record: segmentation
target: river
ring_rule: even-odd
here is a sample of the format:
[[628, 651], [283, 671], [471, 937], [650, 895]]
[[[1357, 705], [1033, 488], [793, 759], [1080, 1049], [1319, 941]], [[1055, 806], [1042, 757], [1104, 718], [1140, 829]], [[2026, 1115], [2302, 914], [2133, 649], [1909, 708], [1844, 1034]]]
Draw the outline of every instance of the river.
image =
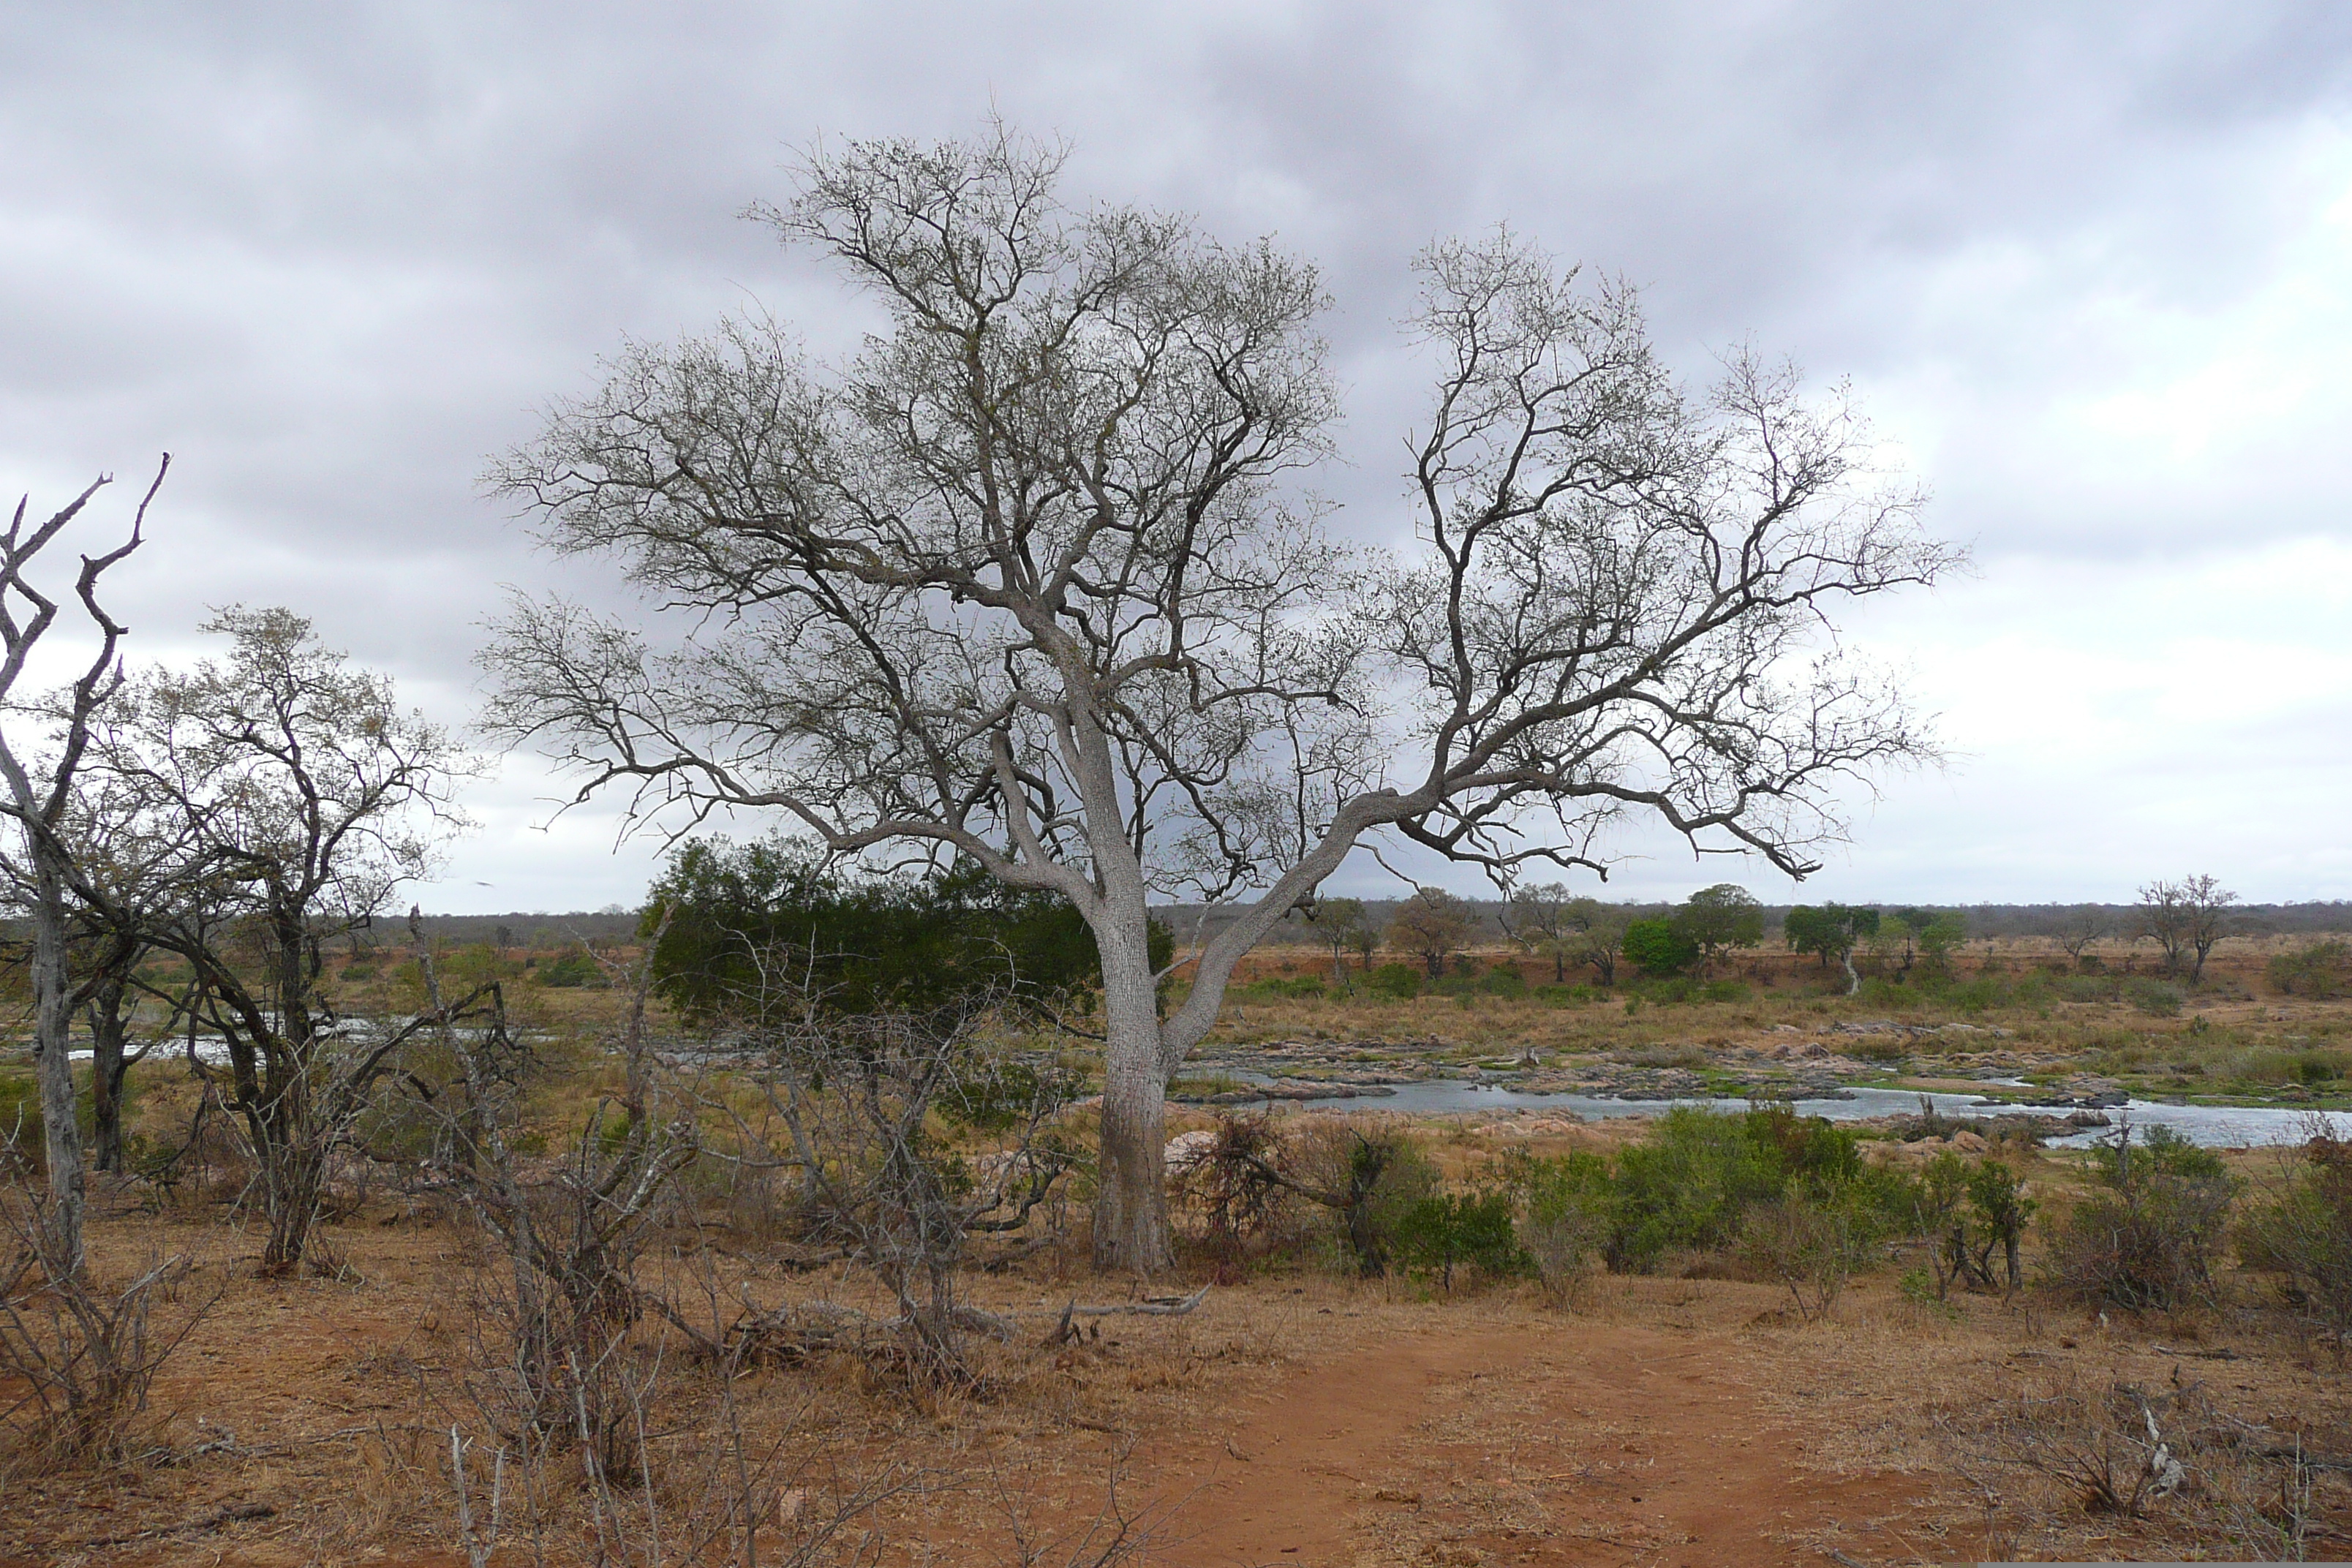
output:
[[[1629, 1100], [1569, 1093], [1534, 1093], [1458, 1080], [1429, 1080], [1392, 1086], [1394, 1093], [1377, 1097], [1308, 1100], [1291, 1103], [1321, 1110], [1391, 1110], [1413, 1113], [1491, 1112], [1511, 1109], [1573, 1113], [1585, 1118], [1654, 1116], [1676, 1106], [1700, 1106], [1729, 1113], [1747, 1110], [1748, 1100]], [[2315, 1112], [2294, 1109], [2194, 1106], [2136, 1100], [2104, 1113], [2116, 1121], [2127, 1115], [2135, 1127], [2168, 1126], [2197, 1144], [2217, 1147], [2247, 1147], [2302, 1142], [2314, 1115], [2325, 1116], [2335, 1135], [2352, 1138], [2352, 1112]], [[1917, 1112], [1920, 1095], [1917, 1091], [1854, 1087], [1851, 1099], [1805, 1099], [1791, 1102], [1798, 1112], [1841, 1121]], [[2010, 1114], [2064, 1114], [2063, 1109], [2013, 1105], [1980, 1105], [1974, 1095], [1940, 1093], [1927, 1096], [1938, 1112], [1954, 1118], [1982, 1119]], [[2049, 1142], [2054, 1146], [2084, 1146], [2109, 1130], [2094, 1129]]]

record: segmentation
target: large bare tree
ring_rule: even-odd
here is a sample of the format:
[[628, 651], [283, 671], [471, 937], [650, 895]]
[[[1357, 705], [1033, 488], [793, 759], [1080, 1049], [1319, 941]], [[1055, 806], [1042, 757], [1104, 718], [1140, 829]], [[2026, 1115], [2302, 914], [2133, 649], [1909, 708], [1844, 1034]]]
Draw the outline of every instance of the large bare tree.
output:
[[79, 1271], [85, 1176], [68, 1047], [73, 1014], [88, 996], [78, 990], [68, 960], [75, 889], [82, 878], [66, 832], [94, 720], [122, 683], [117, 651], [125, 631], [100, 605], [97, 591], [103, 574], [138, 548], [148, 508], [169, 468], [167, 454], [140, 504], [125, 543], [106, 554], [82, 557], [74, 588], [97, 637], [88, 664], [59, 700], [21, 706], [16, 695], [36, 649], [56, 625], [60, 605], [36, 586], [29, 574], [36, 561], [110, 479], [103, 476], [47, 521], [26, 531], [26, 501], [21, 499], [0, 546], [0, 703], [13, 720], [39, 717], [48, 749], [33, 751], [0, 723], [0, 810], [22, 831], [22, 858], [11, 861], [9, 881], [28, 927], [35, 1012], [35, 1047], [50, 1201], [44, 1237], [53, 1271]]
[[[1867, 434], [1840, 396], [1808, 402], [1790, 372], [1735, 354], [1711, 395], [1685, 396], [1654, 353], [1630, 289], [1578, 279], [1508, 236], [1430, 250], [1413, 331], [1434, 363], [1436, 392], [1411, 454], [1415, 546], [1399, 557], [1351, 554], [1328, 535], [1303, 472], [1325, 458], [1338, 400], [1313, 322], [1325, 300], [1313, 269], [1263, 243], [1229, 247], [1164, 215], [1056, 199], [1061, 154], [1002, 131], [970, 144], [852, 143], [809, 157], [797, 200], [754, 215], [830, 260], [887, 316], [858, 352], [821, 363], [771, 323], [730, 321], [707, 340], [626, 349], [600, 393], [554, 408], [543, 434], [491, 469], [558, 552], [614, 559], [656, 615], [605, 616], [553, 598], [516, 603], [484, 657], [497, 684], [491, 722], [580, 772], [580, 796], [621, 784], [641, 816], [772, 807], [841, 851], [961, 853], [1011, 884], [1057, 889], [1085, 914], [1102, 952], [1107, 1033], [1097, 1263], [1151, 1270], [1169, 1258], [1161, 1182], [1164, 1081], [1213, 1025], [1235, 961], [1378, 828], [1509, 881], [1527, 862], [1601, 867], [1597, 833], [1631, 810], [1716, 849], [1751, 849], [1794, 874], [1840, 826], [1835, 792], [1853, 775], [1932, 749], [1892, 688], [1840, 662], [1819, 634], [1838, 601], [1936, 578], [1954, 556], [1918, 530], [1916, 490], [1869, 472]], [[1238, 916], [1192, 954], [1190, 994], [1160, 1017], [1146, 925], [1154, 896], [1229, 902]]]

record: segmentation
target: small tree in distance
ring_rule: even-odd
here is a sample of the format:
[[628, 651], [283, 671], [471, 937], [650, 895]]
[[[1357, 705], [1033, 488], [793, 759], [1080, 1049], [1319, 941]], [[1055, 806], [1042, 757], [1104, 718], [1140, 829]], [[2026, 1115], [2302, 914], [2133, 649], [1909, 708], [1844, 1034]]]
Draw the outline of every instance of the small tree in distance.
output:
[[1423, 887], [1402, 904], [1387, 927], [1386, 944], [1393, 950], [1412, 954], [1423, 962], [1432, 981], [1442, 977], [1446, 961], [1470, 944], [1479, 929], [1475, 912], [1466, 901], [1440, 888]]
[[1590, 898], [1580, 898], [1570, 905], [1567, 917], [1567, 932], [1559, 950], [1576, 962], [1591, 965], [1601, 985], [1613, 986], [1616, 980], [1616, 966], [1633, 916], [1623, 906], [1605, 904]]
[[1815, 953], [1825, 969], [1833, 957], [1843, 966], [1849, 981], [1848, 994], [1858, 993], [1861, 979], [1852, 961], [1855, 947], [1878, 931], [1880, 921], [1878, 910], [1831, 902], [1818, 907], [1800, 905], [1791, 909], [1783, 923], [1784, 941], [1791, 951]]
[[1737, 884], [1718, 884], [1696, 891], [1670, 916], [1679, 931], [1696, 947], [1702, 968], [1712, 969], [1724, 954], [1736, 948], [1754, 946], [1762, 941], [1764, 927], [1763, 909], [1759, 901]]
[[2139, 889], [2142, 931], [2158, 942], [2164, 954], [2166, 973], [2179, 976], [2186, 966], [2191, 983], [2201, 980], [2201, 971], [2214, 945], [2225, 931], [2229, 908], [2239, 900], [2236, 892], [2221, 888], [2217, 879], [2209, 874], [2198, 874], [2176, 882], [2158, 879]]
[[1306, 923], [1330, 952], [1333, 964], [1333, 984], [1344, 990], [1349, 983], [1345, 957], [1373, 935], [1362, 900], [1344, 898], [1317, 898], [1305, 915]]
[[1555, 984], [1564, 980], [1567, 940], [1570, 932], [1572, 918], [1570, 912], [1578, 900], [1564, 885], [1555, 882], [1517, 888], [1503, 904], [1500, 919], [1505, 934], [1528, 953], [1552, 956], [1555, 965]]
[[2084, 967], [2085, 955], [2092, 944], [2114, 933], [2115, 922], [2104, 908], [2090, 903], [2074, 907], [2058, 918], [2055, 932], [2057, 941], [2077, 970]]

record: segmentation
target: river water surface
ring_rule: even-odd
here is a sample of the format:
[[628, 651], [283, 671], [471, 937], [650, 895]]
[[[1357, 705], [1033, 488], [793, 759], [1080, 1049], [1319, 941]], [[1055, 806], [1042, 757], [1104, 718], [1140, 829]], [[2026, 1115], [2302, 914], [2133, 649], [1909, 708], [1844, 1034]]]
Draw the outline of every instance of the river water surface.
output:
[[[1393, 1086], [1392, 1095], [1295, 1101], [1322, 1110], [1382, 1110], [1404, 1112], [1491, 1112], [1512, 1109], [1573, 1113], [1585, 1118], [1654, 1116], [1676, 1106], [1697, 1106], [1731, 1113], [1747, 1110], [1747, 1099], [1663, 1100], [1620, 1100], [1570, 1093], [1535, 1093], [1455, 1080], [1433, 1080]], [[2243, 1147], [2302, 1142], [2315, 1115], [2324, 1117], [2336, 1136], [2352, 1138], [2352, 1112], [2312, 1112], [2294, 1109], [2192, 1106], [2136, 1100], [2104, 1113], [2117, 1121], [2127, 1114], [2134, 1127], [2169, 1126], [2198, 1145]], [[1916, 1113], [1922, 1095], [1916, 1091], [1854, 1087], [1851, 1099], [1802, 1099], [1791, 1102], [1797, 1112], [1841, 1121]], [[1939, 1113], [1956, 1118], [1983, 1119], [2017, 1114], [2065, 1114], [2061, 1109], [2016, 1105], [1981, 1105], [1973, 1095], [1939, 1093], [1926, 1096]], [[2109, 1131], [2096, 1128], [2050, 1142], [2054, 1146], [2083, 1146]]]

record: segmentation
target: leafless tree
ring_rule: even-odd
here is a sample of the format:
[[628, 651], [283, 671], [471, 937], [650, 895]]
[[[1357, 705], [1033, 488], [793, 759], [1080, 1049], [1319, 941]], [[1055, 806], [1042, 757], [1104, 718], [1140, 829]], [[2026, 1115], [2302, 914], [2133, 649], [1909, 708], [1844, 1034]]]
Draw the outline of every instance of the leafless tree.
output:
[[2176, 882], [2159, 879], [2139, 889], [2141, 923], [2144, 933], [2155, 940], [2164, 952], [2166, 973], [2178, 975], [2186, 969], [2192, 983], [2201, 979], [2201, 971], [2213, 946], [2225, 932], [2230, 907], [2238, 901], [2238, 894], [2223, 889], [2210, 874], [2198, 874]]
[[[843, 1016], [799, 1004], [786, 984], [746, 1011], [739, 1026], [763, 1058], [758, 1077], [784, 1137], [757, 1158], [797, 1172], [807, 1197], [814, 1235], [866, 1266], [892, 1294], [900, 1314], [892, 1327], [910, 1369], [925, 1382], [957, 1382], [968, 1377], [962, 1341], [971, 1331], [1003, 1331], [1005, 1325], [959, 1302], [955, 1280], [971, 1235], [1020, 1230], [1076, 1162], [1076, 1152], [1050, 1124], [1072, 1095], [1071, 1076], [1049, 1064], [1028, 1061], [994, 1035], [997, 998], [980, 993], [934, 1009]], [[987, 1146], [977, 1153], [958, 1153], [940, 1138], [940, 1125], [959, 1126]], [[751, 1146], [765, 1151], [770, 1141], [745, 1128]], [[782, 975], [791, 965], [779, 961], [766, 971]]]
[[1506, 936], [1531, 954], [1547, 954], [1555, 960], [1555, 983], [1564, 983], [1568, 940], [1572, 931], [1570, 910], [1577, 899], [1564, 884], [1555, 882], [1517, 887], [1504, 903], [1500, 919]]
[[2086, 904], [2074, 907], [2060, 917], [2056, 926], [2057, 941], [2078, 969], [2082, 966], [2085, 953], [2093, 943], [2114, 933], [2114, 923], [2104, 907]]
[[[732, 321], [705, 341], [626, 350], [601, 393], [556, 408], [543, 435], [490, 471], [562, 553], [607, 555], [686, 629], [666, 640], [561, 601], [517, 602], [488, 650], [494, 726], [579, 770], [582, 797], [619, 784], [642, 813], [772, 807], [806, 824], [837, 852], [963, 853], [1010, 884], [1060, 891], [1089, 922], [1103, 957], [1107, 1071], [1097, 1262], [1151, 1271], [1167, 1263], [1163, 1085], [1213, 1023], [1236, 961], [1378, 828], [1509, 881], [1529, 864], [1604, 866], [1596, 836], [1624, 813], [1652, 816], [1713, 851], [1754, 851], [1794, 875], [1842, 828], [1836, 792], [1858, 774], [1933, 754], [1894, 684], [1846, 664], [1822, 633], [1838, 602], [1938, 577], [1956, 556], [1919, 531], [1917, 489], [1874, 472], [1870, 435], [1841, 394], [1809, 402], [1792, 372], [1737, 352], [1710, 394], [1685, 396], [1655, 356], [1630, 288], [1586, 285], [1509, 235], [1430, 249], [1413, 331], [1435, 363], [1435, 395], [1410, 452], [1417, 548], [1402, 559], [1352, 555], [1326, 535], [1300, 473], [1326, 457], [1338, 398], [1313, 322], [1325, 300], [1313, 269], [1264, 244], [1221, 246], [1170, 216], [1056, 200], [1063, 154], [1002, 130], [971, 144], [852, 143], [810, 155], [799, 199], [753, 215], [829, 258], [888, 310], [889, 328], [840, 363], [814, 364], [772, 324]], [[1237, 915], [1195, 952], [1187, 997], [1160, 1017], [1147, 936], [1152, 896], [1232, 903]]]
[[1314, 897], [1305, 912], [1306, 923], [1332, 954], [1334, 985], [1343, 988], [1349, 984], [1345, 956], [1355, 950], [1370, 928], [1362, 900], [1351, 899]]
[[1614, 986], [1617, 962], [1632, 913], [1624, 908], [1587, 898], [1576, 900], [1566, 912], [1568, 933], [1562, 944], [1570, 958], [1591, 966], [1602, 985]]
[[[86, 756], [94, 718], [123, 683], [116, 652], [125, 631], [100, 605], [97, 589], [103, 574], [138, 548], [146, 512], [169, 468], [167, 454], [139, 506], [127, 542], [106, 555], [83, 556], [74, 589], [98, 636], [97, 650], [65, 698], [63, 720], [45, 753], [29, 752], [0, 724], [0, 812], [14, 820], [22, 834], [22, 905], [29, 925], [35, 1014], [35, 1047], [50, 1201], [44, 1208], [44, 1233], [52, 1273], [78, 1273], [82, 1257], [84, 1172], [68, 1047], [73, 1014], [85, 998], [77, 993], [68, 961], [70, 901], [79, 876], [62, 829]], [[102, 477], [31, 532], [25, 530], [27, 498], [20, 500], [0, 547], [0, 705], [22, 714], [16, 693], [36, 648], [56, 624], [59, 604], [35, 586], [29, 574], [37, 559], [110, 479]]]
[[253, 1144], [270, 1227], [263, 1268], [280, 1272], [301, 1263], [331, 1151], [362, 1110], [377, 1081], [422, 1025], [341, 1033], [319, 990], [326, 946], [379, 915], [398, 888], [426, 872], [440, 837], [462, 824], [451, 795], [472, 764], [438, 726], [397, 707], [390, 682], [319, 645], [309, 621], [281, 609], [220, 611], [205, 628], [234, 639], [230, 656], [184, 673], [158, 670], [135, 680], [119, 698], [93, 758], [113, 786], [139, 796], [143, 813], [182, 847], [170, 880], [179, 894], [146, 923], [148, 942], [185, 960], [194, 971], [194, 1015], [226, 1044], [226, 1080], [215, 1084]]
[[1442, 977], [1446, 961], [1470, 944], [1478, 933], [1478, 921], [1475, 910], [1465, 900], [1441, 888], [1423, 887], [1402, 903], [1385, 931], [1385, 944], [1393, 950], [1412, 954], [1424, 963], [1433, 980]]

